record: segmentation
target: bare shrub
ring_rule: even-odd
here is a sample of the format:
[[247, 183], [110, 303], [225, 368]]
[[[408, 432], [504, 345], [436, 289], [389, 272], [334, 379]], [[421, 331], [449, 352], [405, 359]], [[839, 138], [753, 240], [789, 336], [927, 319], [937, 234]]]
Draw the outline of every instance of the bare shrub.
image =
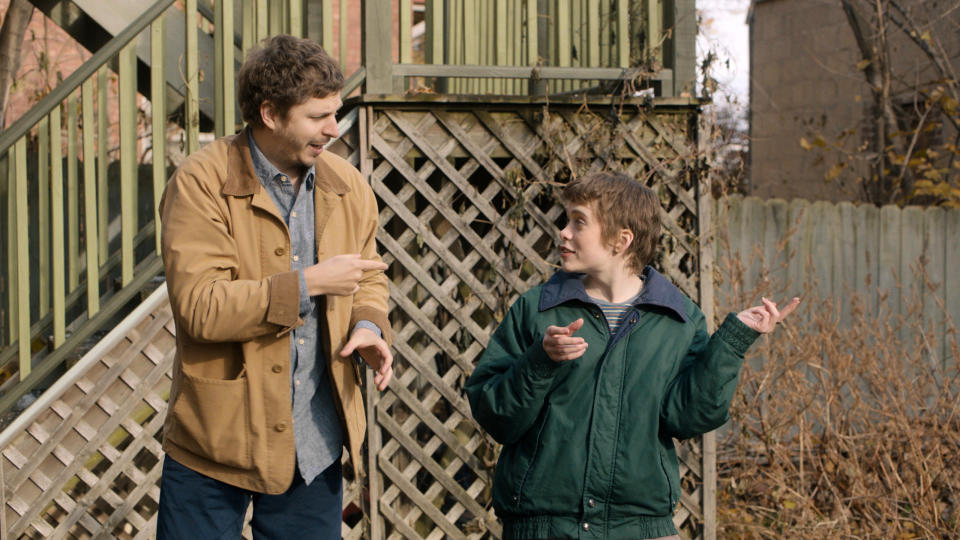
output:
[[[960, 360], [955, 327], [946, 315], [946, 353], [941, 357], [930, 344], [943, 339], [921, 315], [917, 293], [901, 290], [903, 310], [896, 314], [889, 309], [885, 298], [818, 298], [816, 279], [800, 284], [778, 283], [761, 275], [758, 286], [743, 283], [745, 262], [722, 256], [716, 261], [722, 289], [729, 294], [719, 302], [718, 314], [756, 303], [761, 295], [778, 299], [798, 293], [805, 299], [798, 311], [770, 336], [761, 338], [748, 355], [731, 411], [731, 421], [720, 435], [718, 446], [718, 501], [719, 537], [729, 538], [960, 538], [960, 394], [958, 380]], [[850, 309], [842, 325], [840, 312]], [[924, 273], [922, 262], [913, 271]]]

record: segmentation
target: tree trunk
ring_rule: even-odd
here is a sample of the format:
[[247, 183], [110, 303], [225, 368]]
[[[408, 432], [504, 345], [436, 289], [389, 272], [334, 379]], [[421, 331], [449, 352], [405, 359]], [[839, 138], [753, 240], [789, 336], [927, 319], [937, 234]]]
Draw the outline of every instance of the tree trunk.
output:
[[32, 16], [34, 7], [28, 0], [11, 0], [9, 5], [0, 30], [0, 130], [6, 127], [6, 115], [11, 83], [20, 67], [22, 58], [21, 52], [26, 30]]

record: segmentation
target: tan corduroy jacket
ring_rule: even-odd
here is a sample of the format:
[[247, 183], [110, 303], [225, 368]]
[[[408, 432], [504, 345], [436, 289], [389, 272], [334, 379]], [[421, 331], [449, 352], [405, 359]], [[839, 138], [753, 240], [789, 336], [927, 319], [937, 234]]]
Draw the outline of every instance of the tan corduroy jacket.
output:
[[[290, 269], [290, 237], [285, 223], [254, 171], [246, 131], [219, 139], [189, 157], [169, 181], [159, 206], [162, 223], [162, 253], [178, 339], [163, 447], [172, 458], [198, 472], [227, 483], [259, 492], [278, 493], [285, 491], [293, 479], [295, 454], [290, 388], [290, 330], [299, 325], [299, 275]], [[378, 325], [390, 343], [390, 327], [387, 317], [388, 288], [385, 273], [371, 270], [362, 277], [359, 292], [351, 296], [326, 296], [321, 306], [321, 344], [354, 469], [361, 474], [360, 450], [366, 430], [359, 366], [338, 354], [357, 320], [368, 320]], [[316, 252], [319, 261], [338, 254], [361, 253], [364, 259], [380, 260], [374, 245], [379, 215], [373, 192], [356, 169], [337, 156], [325, 151], [317, 159], [315, 188]]]

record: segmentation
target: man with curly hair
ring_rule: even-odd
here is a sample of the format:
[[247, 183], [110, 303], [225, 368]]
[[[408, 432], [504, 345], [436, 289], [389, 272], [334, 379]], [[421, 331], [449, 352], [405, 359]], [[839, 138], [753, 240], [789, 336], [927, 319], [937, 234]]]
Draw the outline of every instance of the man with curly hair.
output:
[[170, 179], [160, 204], [163, 258], [176, 328], [177, 348], [163, 442], [164, 458], [157, 528], [158, 539], [240, 538], [247, 507], [253, 502], [252, 530], [255, 538], [340, 538], [342, 503], [341, 451], [346, 444], [354, 471], [361, 475], [360, 449], [366, 430], [360, 381], [362, 361], [375, 371], [374, 383], [382, 392], [392, 376], [385, 268], [374, 244], [379, 215], [373, 191], [354, 167], [323, 148], [338, 135], [336, 112], [341, 107], [342, 72], [317, 43], [290, 36], [275, 36], [250, 54], [238, 73], [238, 102], [246, 126], [239, 134], [220, 138], [190, 156]]

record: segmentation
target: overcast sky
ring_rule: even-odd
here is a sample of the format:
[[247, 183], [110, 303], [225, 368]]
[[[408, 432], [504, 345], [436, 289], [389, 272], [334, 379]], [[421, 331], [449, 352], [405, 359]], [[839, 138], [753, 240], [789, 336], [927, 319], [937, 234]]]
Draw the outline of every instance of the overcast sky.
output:
[[720, 87], [714, 98], [714, 102], [720, 104], [728, 99], [736, 103], [744, 110], [748, 103], [749, 79], [749, 60], [748, 27], [745, 21], [751, 0], [696, 0], [697, 9], [703, 20], [697, 42], [698, 60], [703, 58], [707, 51], [713, 50], [720, 56], [712, 76], [719, 81]]

